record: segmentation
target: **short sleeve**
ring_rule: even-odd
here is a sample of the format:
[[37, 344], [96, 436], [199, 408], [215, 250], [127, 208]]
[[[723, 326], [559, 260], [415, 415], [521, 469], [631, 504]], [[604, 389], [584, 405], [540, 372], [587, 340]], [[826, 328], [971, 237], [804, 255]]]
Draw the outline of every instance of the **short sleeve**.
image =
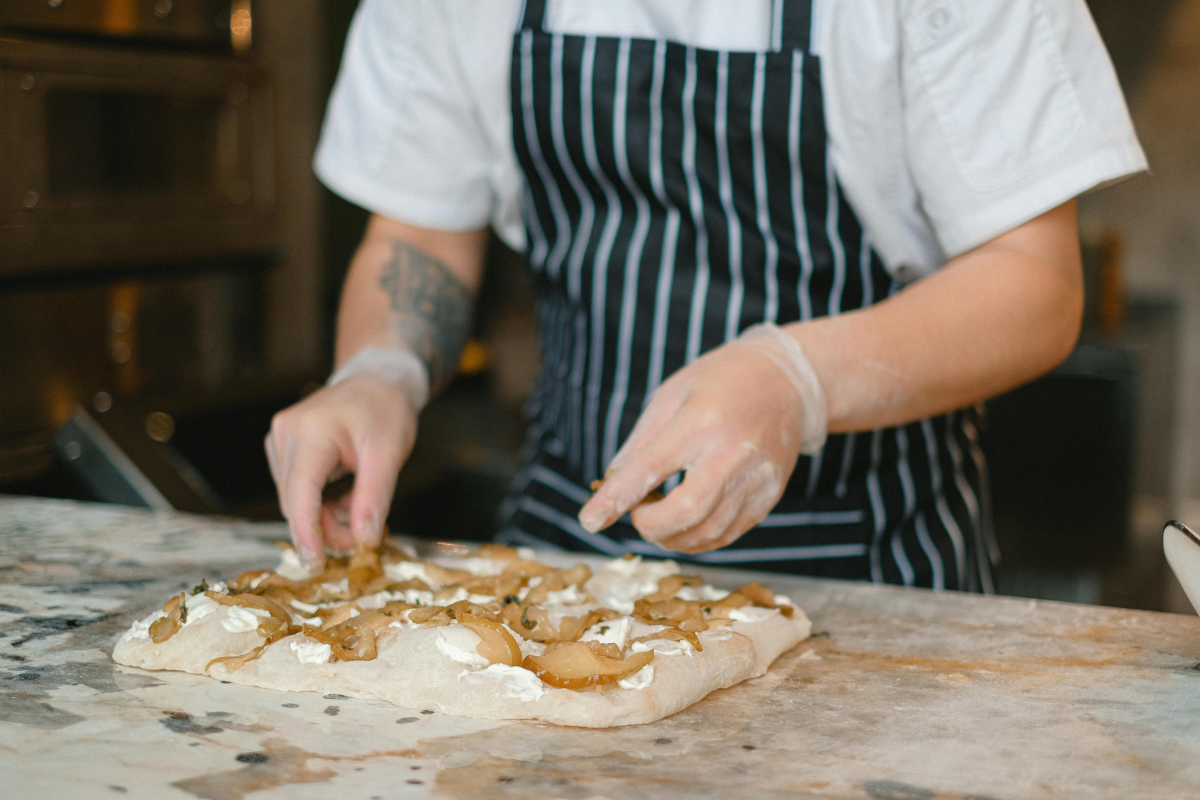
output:
[[510, 143], [508, 84], [514, 4], [495, 0], [364, 0], [352, 23], [341, 68], [331, 96], [314, 163], [316, 174], [331, 190], [373, 212], [422, 227], [449, 231], [470, 230], [492, 224], [510, 245], [524, 246], [519, 207], [520, 181]]
[[1095, 187], [1147, 168], [1110, 61], [1083, 0], [900, 0], [900, 78], [907, 166], [923, 211], [944, 252], [951, 257], [983, 243]]

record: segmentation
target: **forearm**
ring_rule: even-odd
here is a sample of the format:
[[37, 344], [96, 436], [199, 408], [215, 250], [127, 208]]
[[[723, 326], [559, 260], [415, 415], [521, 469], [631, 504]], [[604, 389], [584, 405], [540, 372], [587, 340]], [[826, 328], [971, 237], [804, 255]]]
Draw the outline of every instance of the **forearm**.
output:
[[431, 388], [436, 389], [449, 382], [470, 328], [473, 297], [481, 282], [487, 230], [464, 232], [431, 231], [377, 216], [372, 219], [347, 276], [339, 309], [335, 361], [339, 366], [365, 347], [398, 348], [413, 351], [428, 368]]
[[826, 395], [830, 432], [862, 431], [900, 424], [955, 409], [1000, 393], [1049, 371], [1068, 355], [1077, 338], [1082, 311], [1083, 291], [1072, 203], [1031, 222], [1027, 228], [957, 258], [940, 271], [869, 309], [790, 326], [786, 329], [800, 342], [820, 379]]

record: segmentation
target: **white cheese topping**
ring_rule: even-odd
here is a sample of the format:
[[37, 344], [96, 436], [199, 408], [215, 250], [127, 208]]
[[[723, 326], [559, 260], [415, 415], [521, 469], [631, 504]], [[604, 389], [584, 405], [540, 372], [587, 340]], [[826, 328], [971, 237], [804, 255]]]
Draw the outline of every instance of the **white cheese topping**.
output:
[[544, 694], [545, 690], [542, 681], [531, 672], [519, 667], [512, 667], [501, 664], [494, 664], [478, 671], [464, 670], [457, 676], [459, 680], [465, 680], [469, 683], [485, 683], [492, 684], [499, 683], [503, 690], [503, 697], [512, 698], [527, 702], [536, 701]]
[[417, 562], [405, 561], [383, 566], [383, 570], [386, 576], [393, 581], [400, 582], [411, 580], [415, 578], [423, 581], [433, 589], [440, 588], [440, 584], [427, 577], [424, 564]]
[[526, 547], [516, 547], [517, 556], [523, 560], [532, 561], [537, 561], [537, 553], [534, 549]]
[[322, 583], [320, 586], [321, 589], [330, 594], [343, 594], [349, 592], [349, 585], [348, 578], [344, 578], [339, 581], [332, 583]]
[[611, 561], [587, 582], [585, 588], [601, 605], [622, 614], [631, 614], [636, 601], [658, 590], [658, 581], [665, 577], [679, 572], [679, 565], [672, 560], [643, 562], [639, 556], [631, 559], [618, 559]]
[[589, 602], [589, 597], [574, 584], [560, 591], [547, 593], [545, 604], [550, 605], [558, 604], [565, 605], [575, 605]]
[[448, 568], [464, 570], [477, 577], [491, 577], [501, 574], [505, 567], [505, 562], [500, 560], [480, 557], [469, 557], [467, 558], [446, 558], [430, 559], [435, 563]]
[[256, 589], [266, 578], [270, 576], [270, 572], [265, 572], [253, 578], [250, 584], [250, 589]]
[[454, 661], [478, 669], [489, 667], [489, 662], [483, 656], [479, 655], [476, 649], [481, 640], [479, 636], [468, 628], [455, 624], [439, 628], [435, 643], [436, 648]]
[[780, 595], [776, 594], [778, 595], [774, 595], [774, 601], [777, 606], [781, 605], [785, 605], [794, 606], [795, 604], [790, 597], [784, 595]]
[[522, 637], [515, 631], [505, 624], [504, 627], [513, 637], [518, 644], [523, 657], [530, 656], [543, 656], [547, 648], [544, 643], [531, 640], [527, 640]]
[[391, 593], [392, 597], [412, 605], [425, 606], [434, 605], [433, 592], [411, 589], [403, 591], [403, 594], [395, 593]]
[[525, 586], [522, 587], [518, 592], [518, 599], [523, 601], [534, 587], [535, 588], [541, 584], [543, 580], [541, 576], [535, 576], [528, 579]]
[[316, 604], [310, 604], [294, 599], [289, 602], [293, 608], [310, 615], [315, 614], [321, 606]]
[[303, 664], [323, 664], [329, 662], [331, 655], [331, 645], [295, 638], [290, 641], [290, 649], [297, 654], [299, 662]]
[[730, 592], [716, 588], [710, 585], [705, 585], [698, 587], [683, 586], [676, 594], [676, 598], [687, 601], [715, 601], [723, 599], [728, 596]]
[[643, 689], [649, 686], [653, 680], [654, 674], [654, 669], [652, 665], [648, 665], [629, 677], [618, 681], [618, 686], [625, 689], [638, 690]]
[[307, 618], [299, 614], [292, 614], [291, 616], [292, 624], [300, 626], [305, 625], [305, 624], [319, 627], [324, 622], [321, 618], [316, 616]]
[[126, 638], [131, 639], [149, 639], [149, 627], [159, 619], [163, 618], [166, 615], [160, 610], [141, 620], [136, 620], [126, 634]]
[[664, 630], [670, 626], [662, 625], [649, 625], [630, 618], [632, 623], [629, 635], [629, 639], [635, 639]]
[[308, 570], [301, 561], [298, 554], [294, 549], [289, 548], [282, 550], [280, 562], [276, 569], [276, 573], [285, 578], [294, 581], [302, 581], [307, 580], [310, 576]]
[[760, 622], [772, 616], [781, 613], [776, 609], [768, 609], [751, 606], [747, 606], [739, 609], [734, 609], [729, 612], [729, 618], [738, 622], [745, 622], [749, 623]]
[[719, 628], [702, 632], [698, 635], [703, 644], [710, 641], [717, 642], [730, 640], [734, 636], [734, 632], [728, 628]]
[[594, 641], [614, 644], [623, 652], [630, 637], [630, 633], [635, 622], [631, 617], [622, 617], [618, 619], [599, 623], [591, 627], [580, 637], [580, 641]]
[[207, 616], [219, 607], [218, 603], [203, 593], [186, 597], [187, 617], [187, 621], [183, 624], [186, 626]]
[[676, 641], [664, 639], [655, 639], [645, 642], [634, 642], [630, 648], [630, 653], [635, 653], [652, 650], [662, 656], [674, 656], [686, 654], [691, 656], [695, 650], [688, 641]]
[[256, 631], [262, 617], [270, 616], [269, 612], [262, 609], [234, 605], [227, 607], [229, 616], [220, 623], [228, 631], [234, 633], [240, 633]]

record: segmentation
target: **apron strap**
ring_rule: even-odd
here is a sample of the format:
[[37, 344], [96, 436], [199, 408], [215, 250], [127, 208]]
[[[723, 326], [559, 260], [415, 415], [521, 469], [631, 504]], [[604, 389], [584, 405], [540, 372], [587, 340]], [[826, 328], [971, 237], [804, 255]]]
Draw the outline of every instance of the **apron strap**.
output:
[[525, 0], [518, 27], [518, 31], [528, 30], [539, 33], [544, 31], [544, 20], [546, 9], [546, 0]]
[[776, 52], [798, 49], [807, 52], [811, 42], [811, 25], [813, 0], [773, 0], [772, 50]]

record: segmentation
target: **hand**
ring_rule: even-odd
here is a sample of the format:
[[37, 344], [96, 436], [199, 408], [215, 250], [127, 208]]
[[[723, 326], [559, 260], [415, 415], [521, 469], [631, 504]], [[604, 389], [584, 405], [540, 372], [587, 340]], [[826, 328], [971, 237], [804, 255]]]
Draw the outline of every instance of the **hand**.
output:
[[[280, 506], [301, 559], [314, 572], [324, 565], [326, 546], [345, 550], [359, 542], [373, 548], [379, 545], [399, 469], [411, 451], [416, 434], [418, 409], [410, 392], [377, 374], [362, 372], [321, 389], [295, 405], [276, 414], [264, 445], [277, 488]], [[356, 473], [353, 489], [348, 495], [333, 502], [323, 503], [322, 491], [329, 478], [342, 469]]]
[[[580, 524], [594, 532], [610, 525], [632, 508], [632, 523], [645, 539], [668, 549], [694, 553], [725, 547], [761, 521], [779, 500], [801, 452], [816, 452], [824, 442], [826, 408], [821, 388], [799, 345], [774, 325], [755, 327], [738, 339], [708, 353], [673, 375], [655, 392], [625, 444], [610, 464], [604, 483], [580, 512]], [[662, 501], [641, 503], [650, 491], [680, 469], [687, 471], [684, 481]]]

